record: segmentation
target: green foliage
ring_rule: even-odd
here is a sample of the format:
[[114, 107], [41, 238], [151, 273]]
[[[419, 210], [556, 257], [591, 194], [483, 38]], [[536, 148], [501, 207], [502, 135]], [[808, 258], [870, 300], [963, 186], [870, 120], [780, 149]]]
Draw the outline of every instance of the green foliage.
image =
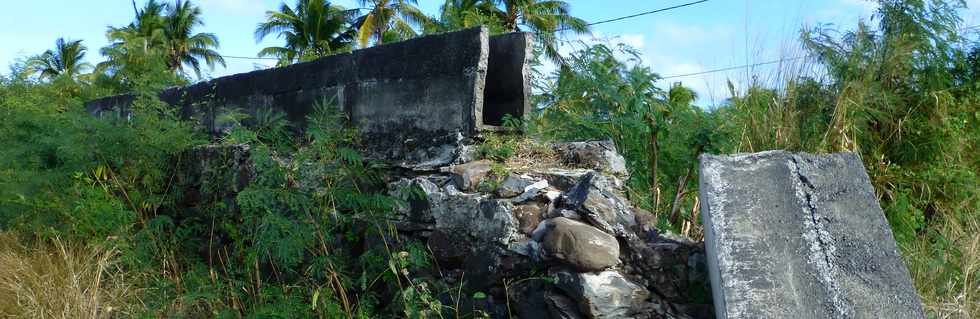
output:
[[[151, 101], [140, 100], [134, 105], [131, 120], [119, 119], [100, 120], [82, 111], [78, 104], [60, 108], [20, 107], [23, 102], [54, 103], [41, 97], [30, 97], [36, 93], [31, 86], [23, 86], [23, 91], [11, 93], [2, 100], [5, 121], [0, 126], [0, 144], [6, 151], [1, 155], [0, 180], [0, 228], [21, 227], [39, 235], [66, 237], [73, 240], [101, 240], [124, 233], [136, 221], [169, 203], [165, 182], [169, 176], [169, 156], [194, 144], [198, 141], [186, 126], [173, 120]], [[56, 84], [36, 84], [40, 92]]]
[[353, 24], [357, 34], [357, 42], [360, 47], [368, 47], [372, 40], [375, 46], [389, 42], [396, 42], [417, 36], [415, 26], [421, 27], [428, 23], [429, 18], [417, 6], [417, 0], [360, 0], [361, 7], [366, 7], [366, 13], [354, 19]]
[[691, 105], [693, 94], [677, 84], [665, 92], [652, 86], [658, 76], [637, 63], [631, 50], [592, 44], [573, 54], [567, 67], [535, 86], [546, 93], [535, 98], [541, 108], [527, 123], [532, 132], [546, 138], [567, 140], [611, 138], [628, 161], [630, 197], [658, 215], [659, 227], [684, 231], [697, 222], [692, 200], [696, 195], [696, 156], [700, 153], [756, 152], [775, 149], [809, 152], [856, 152], [862, 158], [887, 218], [929, 310], [937, 317], [971, 317], [977, 314], [975, 294], [967, 293], [977, 282], [969, 280], [980, 268], [980, 236], [975, 235], [980, 209], [980, 163], [975, 156], [980, 135], [980, 88], [976, 84], [978, 44], [962, 36], [959, 14], [962, 1], [880, 1], [880, 9], [874, 18], [878, 27], [863, 23], [855, 30], [841, 34], [827, 25], [802, 31], [802, 41], [826, 73], [796, 75], [788, 72], [771, 78], [786, 79], [784, 83], [753, 83], [741, 94], [730, 84], [732, 98], [717, 108], [706, 110]]
[[[722, 147], [726, 138], [722, 119], [718, 113], [707, 112], [693, 105], [694, 93], [676, 84], [667, 93], [653, 85], [659, 76], [638, 63], [639, 52], [624, 46], [613, 48], [600, 44], [588, 46], [570, 55], [568, 69], [556, 71], [539, 86], [549, 93], [539, 100], [543, 108], [526, 121], [532, 134], [548, 139], [575, 140], [612, 139], [625, 158], [631, 175], [629, 181], [632, 201], [656, 212], [666, 226], [680, 228], [680, 220], [669, 220], [673, 204], [672, 196], [694, 187], [697, 179], [690, 177], [688, 172], [697, 164], [696, 157], [703, 151], [716, 151]], [[686, 207], [689, 212], [694, 206], [693, 196], [683, 195], [677, 205]], [[628, 61], [621, 61], [620, 56], [628, 57]]]
[[135, 63], [144, 65], [147, 61], [143, 57], [162, 62], [170, 74], [182, 73], [186, 74], [186, 69], [190, 69], [200, 78], [202, 60], [208, 67], [213, 68], [216, 64], [225, 65], [224, 59], [215, 49], [219, 47], [219, 42], [216, 36], [210, 33], [194, 33], [194, 28], [203, 24], [202, 11], [190, 2], [180, 0], [173, 3], [160, 3], [155, 0], [150, 0], [142, 9], [136, 10], [135, 21], [124, 27], [110, 27], [106, 34], [110, 44], [101, 51], [109, 60], [100, 64], [99, 68], [114, 73]]
[[440, 8], [438, 19], [431, 19], [428, 23], [423, 26], [426, 34], [457, 30], [480, 26], [484, 26], [488, 28], [492, 34], [506, 33], [507, 31], [501, 16], [495, 13], [495, 5], [492, 1], [478, 0], [447, 0]]
[[84, 62], [84, 59], [87, 49], [82, 43], [82, 40], [66, 40], [60, 37], [56, 42], [55, 50], [48, 50], [41, 54], [28, 60], [28, 66], [33, 72], [38, 73], [41, 79], [52, 79], [60, 77], [64, 77], [73, 81], [82, 73], [87, 69], [92, 68], [91, 64]]
[[483, 142], [478, 145], [477, 152], [480, 158], [494, 160], [492, 161], [502, 162], [514, 156], [518, 147], [518, 139], [513, 136], [509, 136], [505, 134], [487, 134], [485, 137]]
[[356, 14], [358, 10], [349, 10], [324, 0], [297, 0], [293, 7], [283, 3], [278, 11], [266, 11], [266, 21], [259, 24], [255, 31], [255, 37], [258, 42], [274, 33], [285, 40], [285, 46], [264, 48], [257, 55], [261, 57], [269, 56], [278, 58], [280, 66], [303, 61], [307, 61], [334, 54], [348, 52], [353, 49], [355, 32], [350, 26], [350, 22]]

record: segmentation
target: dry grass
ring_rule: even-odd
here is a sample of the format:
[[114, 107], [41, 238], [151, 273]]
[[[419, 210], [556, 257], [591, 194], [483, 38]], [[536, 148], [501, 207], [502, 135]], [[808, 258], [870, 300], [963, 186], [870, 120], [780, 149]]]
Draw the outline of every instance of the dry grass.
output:
[[513, 146], [515, 150], [514, 155], [506, 160], [504, 164], [508, 169], [517, 172], [526, 172], [538, 169], [562, 167], [559, 159], [548, 143], [529, 138], [516, 138], [513, 142]]
[[[915, 282], [928, 312], [941, 319], [965, 319], [980, 318], [980, 218], [974, 216], [962, 221], [949, 220], [938, 230], [948, 241], [951, 249], [943, 249], [935, 247], [917, 246], [912, 248], [906, 259]], [[945, 267], [941, 266], [943, 260], [949, 263]]]
[[136, 289], [127, 283], [126, 278], [114, 263], [115, 250], [86, 247], [76, 247], [58, 240], [53, 243], [29, 247], [20, 243], [18, 236], [10, 233], [0, 233], [0, 318], [107, 318], [128, 317], [128, 312], [134, 309]]

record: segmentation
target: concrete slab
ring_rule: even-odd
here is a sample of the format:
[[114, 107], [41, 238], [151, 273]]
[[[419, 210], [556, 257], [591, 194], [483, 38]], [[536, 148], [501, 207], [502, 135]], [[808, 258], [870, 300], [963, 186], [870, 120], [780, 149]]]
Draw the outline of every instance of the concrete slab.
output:
[[773, 151], [760, 153], [725, 156], [705, 155], [701, 157], [701, 207], [714, 301], [718, 318], [925, 318], [920, 301], [860, 159], [855, 154], [812, 155]]

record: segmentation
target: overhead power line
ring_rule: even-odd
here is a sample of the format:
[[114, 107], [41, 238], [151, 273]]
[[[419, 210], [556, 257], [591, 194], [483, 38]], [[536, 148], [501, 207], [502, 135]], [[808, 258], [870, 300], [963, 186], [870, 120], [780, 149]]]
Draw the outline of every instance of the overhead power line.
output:
[[[633, 18], [656, 13], [667, 11], [702, 3], [709, 1], [707, 0], [699, 0], [701, 1], [696, 1], [673, 6], [634, 14], [615, 18], [588, 23], [585, 25], [590, 26], [620, 21]], [[569, 30], [568, 28], [564, 28], [555, 31], [557, 32]]]
[[273, 60], [277, 61], [280, 59], [274, 58], [257, 57], [237, 56], [226, 55], [222, 55], [220, 56], [224, 58], [239, 59], [262, 60]]
[[[685, 77], [708, 74], [741, 69], [767, 65], [790, 61], [798, 60], [813, 57], [813, 55], [803, 55], [805, 56], [800, 56], [785, 58], [769, 61], [757, 63], [740, 65], [721, 68], [697, 72], [691, 73], [672, 75], [659, 78], [663, 80], [667, 79]], [[980, 28], [980, 25], [972, 25], [974, 26], [969, 26], [956, 30], [961, 32], [970, 30]]]
[[[591, 26], [608, 23], [615, 22], [638, 17], [685, 7], [706, 2], [710, 0], [698, 0], [700, 1], [695, 1], [649, 11], [641, 12], [625, 16], [619, 17], [587, 23], [586, 26]], [[225, 58], [238, 59], [263, 60], [279, 60], [275, 58], [251, 57], [243, 56], [221, 55]], [[569, 28], [564, 28], [556, 30], [554, 32], [560, 32], [569, 30]]]
[[703, 71], [691, 73], [672, 75], [659, 78], [663, 80], [667, 79], [684, 77], [700, 75], [721, 72], [735, 70], [779, 63], [787, 61], [792, 61], [807, 58], [812, 56], [806, 55], [808, 56], [801, 56], [786, 58], [775, 60], [757, 63], [733, 66]]

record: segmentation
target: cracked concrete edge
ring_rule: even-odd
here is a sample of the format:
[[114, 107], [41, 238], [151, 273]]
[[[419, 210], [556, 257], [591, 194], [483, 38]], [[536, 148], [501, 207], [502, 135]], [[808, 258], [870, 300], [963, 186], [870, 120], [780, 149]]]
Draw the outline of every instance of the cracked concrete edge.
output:
[[815, 186], [811, 183], [805, 172], [801, 168], [802, 157], [796, 154], [785, 154], [789, 157], [785, 163], [789, 169], [794, 187], [794, 191], [804, 215], [810, 218], [803, 218], [803, 239], [808, 243], [809, 249], [807, 257], [808, 262], [816, 267], [819, 273], [819, 279], [825, 290], [829, 293], [834, 310], [838, 314], [842, 316], [853, 316], [853, 310], [844, 300], [843, 294], [837, 282], [840, 270], [836, 261], [836, 248], [824, 222], [824, 218], [815, 206], [814, 199]]
[[[729, 156], [702, 155], [700, 165], [701, 206], [712, 291], [717, 318], [742, 318], [761, 310], [745, 304], [746, 289], [754, 289], [738, 276], [725, 275], [735, 267], [745, 266], [737, 260], [739, 250], [749, 247], [736, 243], [738, 235], [726, 232], [735, 222], [731, 211], [742, 198], [730, 198], [732, 189], [739, 189], [724, 172], [753, 173], [764, 167], [785, 165], [786, 183], [795, 193], [785, 198], [798, 205], [801, 218], [801, 242], [804, 246], [803, 261], [815, 270], [815, 282], [825, 293], [826, 315], [835, 318], [866, 317], [871, 309], [900, 317], [923, 318], [921, 305], [882, 211], [874, 196], [874, 189], [859, 157], [850, 153], [826, 155], [792, 154], [780, 150], [750, 154], [737, 154]], [[841, 252], [835, 244], [842, 232], [854, 231], [853, 225], [831, 225], [835, 219], [846, 223], [834, 209], [839, 193], [824, 193], [841, 186], [847, 200], [870, 200], [854, 209], [868, 209], [864, 214], [873, 233], [880, 237], [877, 243], [867, 247], [889, 251], [871, 256], [857, 256], [850, 242], [841, 242], [846, 246]], [[862, 273], [854, 268], [854, 260], [835, 260], [842, 253], [847, 258], [879, 258], [873, 267], [882, 267], [882, 273], [876, 274], [870, 285], [884, 284], [884, 291], [875, 291], [880, 295], [871, 297], [856, 296], [863, 292], [846, 280], [853, 280]]]

